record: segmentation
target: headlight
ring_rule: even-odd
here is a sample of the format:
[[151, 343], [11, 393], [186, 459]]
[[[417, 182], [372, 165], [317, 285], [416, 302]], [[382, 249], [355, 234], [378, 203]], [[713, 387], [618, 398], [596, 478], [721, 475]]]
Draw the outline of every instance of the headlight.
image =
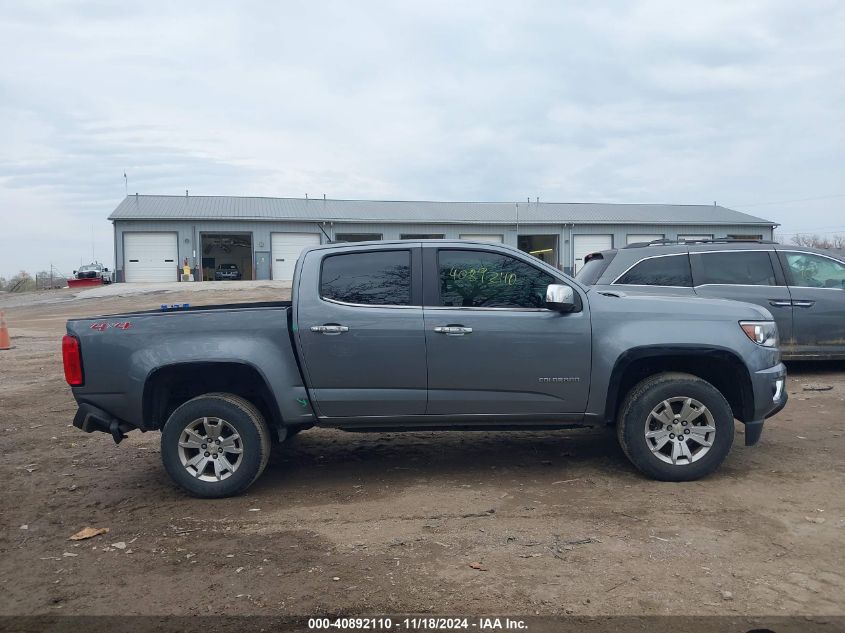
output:
[[772, 321], [744, 321], [739, 323], [742, 329], [751, 340], [759, 345], [766, 347], [777, 347], [778, 343], [778, 333], [776, 323]]

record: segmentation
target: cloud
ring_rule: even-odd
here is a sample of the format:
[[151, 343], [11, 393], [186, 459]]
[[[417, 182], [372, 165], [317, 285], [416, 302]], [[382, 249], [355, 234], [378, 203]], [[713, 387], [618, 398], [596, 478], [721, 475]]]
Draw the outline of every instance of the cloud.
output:
[[[111, 264], [112, 232], [106, 217], [124, 195], [123, 170], [129, 174], [129, 192], [299, 196], [511, 200], [540, 195], [542, 200], [719, 203], [743, 210], [746, 204], [841, 194], [845, 138], [845, 42], [845, 6], [838, 2], [718, 2], [693, 4], [664, 1], [557, 4], [537, 2], [260, 2], [34, 3], [5, 4], [0, 31], [0, 214], [9, 230], [0, 241], [0, 275], [45, 268], [52, 262], [69, 271], [90, 253], [92, 224], [96, 254]], [[783, 224], [786, 232], [843, 224], [842, 198], [746, 208]]]

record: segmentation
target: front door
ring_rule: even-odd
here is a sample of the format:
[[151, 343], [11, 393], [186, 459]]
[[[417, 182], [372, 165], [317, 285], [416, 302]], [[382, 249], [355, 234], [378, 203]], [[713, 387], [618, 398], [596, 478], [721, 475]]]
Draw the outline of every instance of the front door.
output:
[[588, 393], [591, 349], [591, 330], [587, 302], [579, 312], [564, 314], [544, 308], [546, 288], [549, 284], [566, 282], [540, 267], [503, 251], [425, 246], [425, 336], [427, 349], [429, 394], [427, 413], [433, 415], [499, 415], [503, 416], [571, 414], [584, 412]]
[[419, 299], [421, 276], [419, 248], [394, 247], [345, 252], [341, 249], [312, 251], [307, 257], [322, 258], [322, 262], [309, 260], [303, 267], [296, 301], [298, 333], [311, 396], [320, 417], [347, 418], [418, 415], [424, 414], [426, 403], [426, 357], [422, 307]]
[[797, 356], [810, 358], [830, 356], [845, 357], [845, 263], [828, 256], [802, 251], [779, 251], [787, 274], [792, 302], [794, 347], [790, 351]]

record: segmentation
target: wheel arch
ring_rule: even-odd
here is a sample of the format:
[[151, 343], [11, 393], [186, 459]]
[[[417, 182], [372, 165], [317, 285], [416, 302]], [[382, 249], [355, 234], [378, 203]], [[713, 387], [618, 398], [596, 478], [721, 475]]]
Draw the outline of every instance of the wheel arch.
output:
[[160, 429], [178, 406], [199, 395], [224, 392], [240, 396], [253, 403], [271, 427], [278, 428], [285, 423], [268, 381], [261, 370], [253, 364], [242, 361], [205, 361], [174, 363], [158, 367], [151, 371], [145, 379], [142, 400], [142, 418], [147, 429]]
[[656, 345], [636, 347], [626, 351], [617, 358], [612, 371], [607, 391], [604, 416], [606, 424], [615, 424], [619, 409], [625, 396], [638, 382], [650, 376], [667, 372], [679, 372], [691, 374], [707, 381], [720, 391], [731, 406], [734, 417], [742, 421], [750, 420], [753, 416], [754, 400], [753, 388], [748, 368], [739, 355], [730, 349], [695, 345]]

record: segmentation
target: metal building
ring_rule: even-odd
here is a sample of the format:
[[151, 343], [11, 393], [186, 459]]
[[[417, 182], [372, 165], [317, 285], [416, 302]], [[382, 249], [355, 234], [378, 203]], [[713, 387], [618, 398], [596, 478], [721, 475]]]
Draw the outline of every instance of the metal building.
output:
[[302, 248], [328, 241], [355, 241], [388, 239], [456, 238], [501, 242], [516, 246], [569, 273], [576, 272], [588, 252], [659, 238], [748, 237], [771, 239], [775, 222], [714, 205], [617, 204], [525, 202], [467, 202], [383, 201], [213, 196], [135, 195], [127, 196], [109, 217], [114, 226], [116, 280], [132, 282], [175, 281], [186, 259], [196, 279], [212, 279], [218, 266], [236, 264], [244, 279], [291, 280], [296, 259]]

